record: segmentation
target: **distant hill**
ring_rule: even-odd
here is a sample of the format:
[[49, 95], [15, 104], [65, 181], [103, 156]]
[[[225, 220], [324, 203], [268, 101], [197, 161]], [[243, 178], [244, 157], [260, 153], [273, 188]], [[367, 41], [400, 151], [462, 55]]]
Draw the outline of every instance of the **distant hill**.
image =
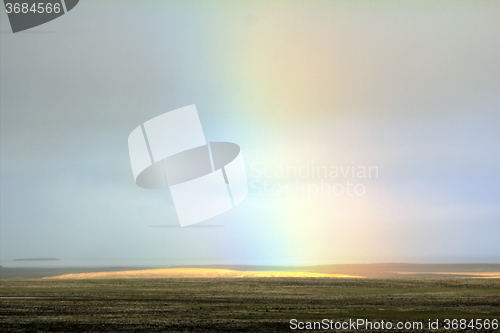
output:
[[[137, 275], [163, 277], [219, 277], [263, 277], [267, 276], [294, 277], [342, 277], [392, 278], [405, 277], [466, 277], [489, 278], [500, 278], [500, 264], [419, 264], [397, 263], [381, 263], [377, 264], [341, 264], [310, 266], [262, 266], [240, 265], [209, 265], [158, 267], [0, 267], [0, 279], [18, 279], [52, 277], [64, 275], [84, 273], [95, 274], [100, 272], [102, 277], [115, 275], [123, 277]], [[169, 268], [169, 271], [161, 271]]]
[[54, 258], [21, 258], [17, 259], [13, 259], [13, 261], [60, 261], [60, 259]]
[[306, 272], [310, 272], [326, 274], [335, 274], [357, 276], [361, 276], [371, 278], [381, 278], [411, 276], [418, 277], [440, 277], [444, 276], [483, 277], [500, 277], [500, 264], [424, 264], [402, 263], [376, 263], [374, 264], [341, 264], [306, 266], [256, 266], [234, 265], [208, 265], [186, 266], [172, 266], [179, 267], [225, 269], [244, 271], [250, 270], [255, 271], [265, 271]]

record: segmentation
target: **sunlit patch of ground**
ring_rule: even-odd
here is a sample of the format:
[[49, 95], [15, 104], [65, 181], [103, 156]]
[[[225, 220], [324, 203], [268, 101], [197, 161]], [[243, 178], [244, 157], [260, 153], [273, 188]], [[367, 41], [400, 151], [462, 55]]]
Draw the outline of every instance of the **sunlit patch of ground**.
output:
[[73, 274], [66, 274], [49, 278], [54, 279], [92, 279], [141, 278], [263, 278], [267, 277], [290, 278], [306, 278], [310, 277], [329, 278], [363, 278], [362, 276], [358, 276], [338, 274], [329, 274], [309, 272], [279, 272], [257, 271], [241, 271], [222, 269], [192, 268], [168, 268], [164, 269], [154, 269], [108, 272], [83, 273]]

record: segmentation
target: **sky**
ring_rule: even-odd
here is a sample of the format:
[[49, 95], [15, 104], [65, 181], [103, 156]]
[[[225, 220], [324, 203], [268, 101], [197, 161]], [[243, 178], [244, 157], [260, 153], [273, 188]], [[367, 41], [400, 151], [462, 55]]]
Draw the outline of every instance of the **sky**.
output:
[[[500, 38], [500, 1], [102, 1], [82, 0], [72, 11], [55, 20], [21, 33], [12, 34], [4, 8], [1, 12], [0, 59], [1, 172], [0, 205], [0, 261], [3, 266], [20, 265], [18, 258], [58, 258], [56, 265], [143, 265], [216, 264], [303, 265], [374, 262], [500, 262]], [[196, 105], [207, 141], [225, 141], [239, 144], [247, 172], [249, 191], [247, 199], [231, 210], [199, 224], [205, 227], [176, 228], [179, 223], [169, 190], [146, 190], [135, 185], [128, 153], [127, 136], [140, 124], [163, 113], [192, 104]]]

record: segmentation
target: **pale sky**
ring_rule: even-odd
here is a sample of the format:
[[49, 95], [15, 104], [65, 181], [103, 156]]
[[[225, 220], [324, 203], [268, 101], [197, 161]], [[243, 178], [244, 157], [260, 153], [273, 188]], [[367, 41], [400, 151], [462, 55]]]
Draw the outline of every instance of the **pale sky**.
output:
[[[22, 33], [11, 34], [5, 10], [1, 9], [1, 106], [1, 188], [0, 257], [2, 265], [14, 265], [13, 258], [59, 257], [58, 265], [155, 265], [232, 263], [243, 264], [312, 264], [323, 263], [401, 261], [500, 262], [500, 38], [500, 2], [496, 1], [282, 1], [276, 2], [160, 1], [82, 1], [71, 12], [51, 22]], [[195, 103], [208, 141], [231, 141], [241, 146], [251, 189], [247, 199], [231, 211], [201, 223], [218, 227], [192, 228], [150, 227], [179, 224], [169, 191], [144, 190], [135, 185], [128, 155], [127, 136], [140, 124], [167, 111]], [[266, 182], [271, 186], [294, 184], [298, 179], [262, 178], [254, 171], [270, 166], [301, 166], [310, 163], [321, 166], [377, 165], [380, 177], [368, 179], [329, 179], [331, 185], [349, 180], [366, 188], [362, 196], [257, 194], [255, 189]], [[318, 184], [319, 179], [300, 179], [301, 183]]]

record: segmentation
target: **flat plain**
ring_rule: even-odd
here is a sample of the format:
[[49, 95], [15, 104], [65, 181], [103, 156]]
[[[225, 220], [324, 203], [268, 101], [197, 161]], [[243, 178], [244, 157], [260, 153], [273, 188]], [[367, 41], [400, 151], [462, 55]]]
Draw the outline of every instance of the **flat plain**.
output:
[[[500, 278], [437, 277], [359, 278], [275, 278], [173, 278], [151, 279], [60, 279], [0, 280], [0, 332], [103, 332], [152, 331], [185, 332], [293, 332], [289, 320], [294, 319], [303, 322], [327, 319], [335, 322], [360, 319], [397, 322], [418, 321], [424, 323], [424, 328], [417, 330], [392, 330], [392, 332], [461, 332], [499, 332], [493, 329], [443, 330], [444, 319], [490, 319], [500, 319]], [[426, 328], [429, 319], [440, 321], [440, 330], [430, 330]], [[368, 331], [363, 329], [347, 329], [342, 332], [357, 332]], [[375, 332], [391, 332], [380, 329]]]

